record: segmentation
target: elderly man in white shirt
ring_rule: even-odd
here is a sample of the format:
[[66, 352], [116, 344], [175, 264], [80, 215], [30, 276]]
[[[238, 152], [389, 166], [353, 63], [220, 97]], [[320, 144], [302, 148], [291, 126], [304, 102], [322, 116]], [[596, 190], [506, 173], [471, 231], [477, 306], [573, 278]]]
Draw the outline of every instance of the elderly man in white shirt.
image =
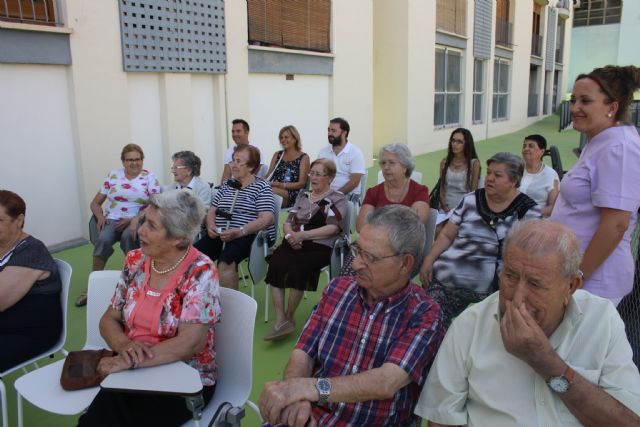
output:
[[360, 181], [365, 172], [364, 156], [361, 150], [356, 146], [348, 141], [348, 137], [350, 130], [349, 123], [344, 119], [339, 117], [330, 120], [328, 131], [328, 140], [331, 145], [321, 149], [317, 158], [326, 158], [332, 160], [336, 165], [337, 171], [336, 176], [330, 185], [332, 189], [341, 192], [346, 195], [351, 194], [360, 195]]
[[578, 268], [581, 257], [579, 244], [572, 232], [562, 225], [546, 220], [523, 221], [513, 228], [505, 244], [504, 264], [500, 276], [500, 291], [467, 309], [455, 320], [447, 333], [421, 394], [415, 413], [429, 420], [429, 427], [452, 425], [484, 426], [488, 425], [549, 426], [585, 425], [592, 426], [640, 426], [640, 375], [632, 360], [632, 352], [626, 337], [623, 323], [614, 307], [609, 301], [578, 289], [582, 283], [582, 275]]

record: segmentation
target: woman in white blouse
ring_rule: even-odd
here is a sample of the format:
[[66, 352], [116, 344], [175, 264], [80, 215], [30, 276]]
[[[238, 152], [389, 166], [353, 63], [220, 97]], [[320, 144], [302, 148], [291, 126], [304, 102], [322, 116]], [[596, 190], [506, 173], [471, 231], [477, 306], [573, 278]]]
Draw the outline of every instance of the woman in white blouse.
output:
[[536, 134], [525, 137], [523, 144], [522, 154], [525, 164], [525, 170], [520, 187], [520, 191], [526, 194], [534, 200], [538, 205], [544, 218], [551, 214], [559, 189], [559, 178], [557, 172], [552, 168], [542, 162], [542, 158], [547, 147], [547, 141], [543, 136]]

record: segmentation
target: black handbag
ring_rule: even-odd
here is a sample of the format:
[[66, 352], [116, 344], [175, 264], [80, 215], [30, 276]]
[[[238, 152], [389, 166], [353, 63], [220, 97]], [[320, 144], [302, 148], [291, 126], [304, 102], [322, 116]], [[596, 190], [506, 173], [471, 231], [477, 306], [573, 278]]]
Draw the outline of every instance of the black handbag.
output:
[[440, 207], [440, 179], [438, 179], [430, 194], [429, 201], [429, 207], [432, 209], [436, 209], [437, 211]]

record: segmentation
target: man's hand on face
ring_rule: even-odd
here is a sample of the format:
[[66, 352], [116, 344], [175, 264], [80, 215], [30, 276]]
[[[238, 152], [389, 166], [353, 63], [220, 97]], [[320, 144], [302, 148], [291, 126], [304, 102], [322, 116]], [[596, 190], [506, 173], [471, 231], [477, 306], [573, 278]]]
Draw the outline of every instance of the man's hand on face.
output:
[[500, 330], [504, 346], [507, 351], [525, 362], [536, 370], [547, 361], [548, 356], [554, 355], [555, 353], [549, 342], [548, 338], [540, 327], [527, 310], [524, 304], [517, 306], [512, 301], [506, 301], [505, 306], [505, 312], [501, 320]]

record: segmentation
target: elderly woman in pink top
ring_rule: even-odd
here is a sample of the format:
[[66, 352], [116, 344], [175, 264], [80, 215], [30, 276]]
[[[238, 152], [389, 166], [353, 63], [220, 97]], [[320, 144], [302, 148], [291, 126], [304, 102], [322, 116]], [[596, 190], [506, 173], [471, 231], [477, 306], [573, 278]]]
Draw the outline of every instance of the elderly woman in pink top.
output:
[[632, 290], [634, 268], [630, 245], [631, 234], [637, 220], [637, 213], [640, 202], [640, 137], [634, 127], [625, 123], [634, 91], [640, 88], [640, 69], [633, 66], [606, 66], [578, 76], [574, 85], [571, 101], [571, 111], [574, 128], [586, 134], [588, 142], [575, 166], [564, 177], [560, 187], [560, 193], [550, 218], [569, 227], [581, 241], [584, 254], [580, 267], [584, 275], [584, 288], [592, 293], [609, 299], [616, 305]]
[[[125, 265], [111, 302], [100, 322], [100, 332], [116, 356], [101, 359], [97, 368], [103, 375], [125, 370], [148, 367], [183, 360], [199, 371], [205, 404], [212, 398], [216, 384], [215, 341], [214, 325], [220, 318], [219, 288], [217, 271], [211, 260], [191, 245], [204, 217], [204, 208], [200, 199], [189, 190], [181, 189], [151, 196], [143, 224], [139, 230], [141, 248], [128, 252]], [[181, 396], [135, 394], [101, 390], [85, 414], [80, 417], [78, 426], [179, 426], [192, 417]]]

